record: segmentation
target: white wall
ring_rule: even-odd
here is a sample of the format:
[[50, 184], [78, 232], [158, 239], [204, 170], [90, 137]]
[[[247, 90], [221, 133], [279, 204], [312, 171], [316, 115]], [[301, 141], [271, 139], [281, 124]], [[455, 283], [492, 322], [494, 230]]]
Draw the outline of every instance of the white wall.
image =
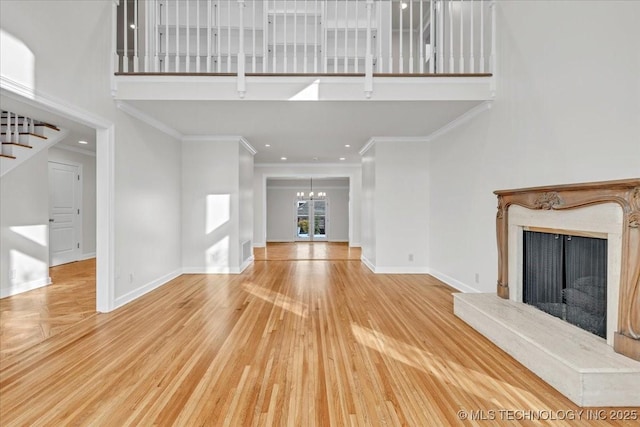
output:
[[65, 164], [82, 164], [82, 239], [81, 243], [82, 257], [87, 258], [94, 257], [96, 250], [96, 160], [95, 156], [88, 155], [83, 153], [60, 149], [58, 145], [49, 149], [47, 160]]
[[[100, 201], [113, 196], [115, 215], [114, 246], [108, 249], [108, 244], [97, 242], [97, 246], [114, 254], [115, 278], [100, 274], [100, 270], [110, 270], [110, 265], [99, 262], [98, 277], [116, 281], [110, 284], [116, 296], [115, 306], [121, 305], [169, 279], [180, 264], [180, 212], [179, 208], [180, 168], [179, 146], [177, 141], [160, 133], [117, 110], [111, 95], [112, 62], [112, 1], [44, 0], [40, 1], [2, 0], [0, 4], [0, 22], [3, 40], [1, 77], [17, 82], [36, 94], [38, 99], [46, 99], [57, 105], [68, 106], [74, 111], [81, 111], [95, 122], [115, 124], [115, 158], [113, 164], [101, 162], [101, 157], [97, 158], [98, 171], [111, 170], [116, 182], [113, 195], [102, 195]], [[9, 52], [4, 49], [6, 39], [19, 48]], [[51, 112], [64, 115], [68, 113], [66, 107]], [[7, 53], [21, 52], [19, 56], [11, 56], [7, 62]], [[20, 67], [7, 66], [17, 63], [24, 64]], [[108, 189], [103, 181], [102, 188]]]
[[269, 177], [309, 178], [344, 177], [349, 178], [350, 186], [349, 199], [350, 203], [349, 222], [349, 245], [356, 247], [361, 245], [360, 235], [361, 197], [361, 165], [298, 165], [284, 166], [256, 164], [254, 170], [254, 246], [260, 247], [265, 245], [267, 234], [267, 211], [266, 184]]
[[[291, 242], [295, 240], [295, 209], [296, 193], [301, 192], [309, 193], [309, 179], [303, 180], [268, 180], [266, 205], [267, 213], [267, 242]], [[322, 191], [327, 193], [328, 212], [327, 233], [327, 240], [331, 242], [349, 242], [349, 187], [348, 180], [335, 179], [333, 180], [314, 180], [314, 192]]]
[[0, 298], [46, 285], [50, 283], [49, 272], [48, 230], [49, 206], [48, 196], [49, 192], [48, 181], [47, 151], [43, 150], [0, 178], [0, 193], [2, 200], [0, 207]]
[[430, 266], [434, 274], [460, 289], [495, 293], [497, 276], [497, 255], [495, 231], [496, 198], [492, 191], [499, 189], [640, 177], [640, 50], [637, 42], [640, 38], [640, 3], [621, 1], [598, 2], [552, 1], [497, 2], [498, 30], [498, 86], [497, 97], [491, 109], [432, 143], [431, 161]]
[[241, 271], [241, 242], [251, 239], [252, 224], [250, 194], [253, 189], [252, 155], [241, 146], [238, 138], [232, 136], [228, 141], [219, 139], [211, 140], [184, 141], [182, 145], [183, 172], [182, 177], [182, 260], [183, 270], [188, 273], [237, 273]]
[[365, 263], [377, 273], [427, 273], [428, 267], [429, 179], [429, 146], [427, 140], [410, 140], [399, 138], [383, 138], [363, 154], [363, 188], [366, 209], [363, 232], [366, 243], [363, 247], [363, 256]]
[[115, 159], [117, 167], [115, 183], [116, 249], [115, 259], [116, 275], [115, 293], [118, 305], [134, 298], [181, 273], [181, 239], [180, 234], [181, 214], [180, 197], [181, 187], [180, 142], [173, 138], [119, 111], [116, 132], [117, 145]]

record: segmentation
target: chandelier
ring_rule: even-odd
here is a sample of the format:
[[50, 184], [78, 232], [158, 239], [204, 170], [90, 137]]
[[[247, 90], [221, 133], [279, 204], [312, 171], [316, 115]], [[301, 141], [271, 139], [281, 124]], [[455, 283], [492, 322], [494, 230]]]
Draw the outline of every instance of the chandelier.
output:
[[305, 198], [305, 193], [303, 192], [297, 192], [297, 196], [298, 200], [306, 200], [304, 199], [313, 200], [321, 200], [325, 198], [326, 196], [326, 192], [322, 192], [314, 193], [313, 188], [313, 182], [311, 177], [310, 179], [310, 191], [307, 198], [306, 196]]

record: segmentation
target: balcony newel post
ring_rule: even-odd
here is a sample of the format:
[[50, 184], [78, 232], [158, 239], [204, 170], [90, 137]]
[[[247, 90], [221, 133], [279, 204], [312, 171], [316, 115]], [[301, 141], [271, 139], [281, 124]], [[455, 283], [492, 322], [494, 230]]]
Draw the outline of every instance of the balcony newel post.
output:
[[491, 13], [492, 19], [491, 26], [492, 24], [491, 33], [491, 51], [489, 60], [490, 62], [490, 72], [492, 73], [491, 86], [491, 90], [495, 95], [496, 85], [496, 52], [497, 48], [496, 29], [496, 7], [497, 3], [496, 0], [491, 1]]
[[144, 20], [145, 24], [144, 35], [145, 40], [144, 55], [144, 71], [149, 73], [150, 69], [149, 56], [151, 31], [150, 28], [150, 13], [149, 0], [144, 1]]
[[123, 65], [122, 69], [124, 73], [129, 71], [128, 62], [128, 6], [128, 1], [124, 0], [123, 21]]
[[365, 95], [368, 100], [371, 96], [373, 91], [373, 60], [371, 40], [371, 20], [373, 4], [373, 0], [367, 0], [366, 6], [367, 14], [366, 44], [365, 72]]
[[246, 92], [245, 71], [245, 62], [244, 29], [244, 14], [245, 0], [237, 0], [239, 8], [239, 46], [237, 62], [237, 90], [240, 98], [244, 98]]

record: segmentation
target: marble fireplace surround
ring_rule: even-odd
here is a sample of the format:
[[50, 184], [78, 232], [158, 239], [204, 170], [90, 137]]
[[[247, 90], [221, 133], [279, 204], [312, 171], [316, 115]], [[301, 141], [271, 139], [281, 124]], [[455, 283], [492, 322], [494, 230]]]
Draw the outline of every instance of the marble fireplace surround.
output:
[[[640, 406], [640, 178], [626, 180], [496, 191], [498, 198], [497, 229], [498, 251], [498, 293], [454, 293], [454, 313], [579, 406]], [[523, 232], [528, 230], [606, 238], [608, 251], [607, 302], [607, 341], [601, 338], [522, 302], [522, 250]]]

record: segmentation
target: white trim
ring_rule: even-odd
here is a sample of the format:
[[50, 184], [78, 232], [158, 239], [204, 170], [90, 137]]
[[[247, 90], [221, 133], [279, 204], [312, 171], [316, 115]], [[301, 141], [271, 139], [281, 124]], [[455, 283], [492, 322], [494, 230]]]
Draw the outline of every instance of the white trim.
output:
[[253, 247], [254, 248], [264, 248], [266, 247], [266, 243], [262, 242], [254, 242]]
[[96, 252], [91, 252], [87, 253], [83, 253], [78, 260], [81, 261], [87, 260], [91, 259], [96, 258]]
[[411, 142], [426, 143], [430, 141], [430, 137], [372, 137], [359, 152], [361, 156], [365, 153], [377, 143], [394, 143]]
[[218, 266], [208, 266], [206, 267], [183, 267], [182, 274], [240, 274], [241, 272], [240, 267]]
[[182, 142], [239, 142], [241, 146], [245, 148], [247, 151], [253, 155], [257, 154], [257, 150], [249, 143], [247, 139], [242, 136], [234, 135], [185, 135], [181, 137]]
[[[269, 239], [268, 238], [267, 243], [295, 243], [295, 240], [291, 239]], [[264, 247], [263, 245], [262, 247]]]
[[435, 140], [454, 129], [469, 121], [476, 116], [492, 107], [493, 101], [485, 101], [477, 106], [474, 107], [445, 125], [428, 135], [428, 139], [431, 141]]
[[65, 101], [37, 91], [15, 82], [0, 75], [0, 95], [48, 112], [55, 114], [96, 129], [96, 202], [97, 238], [96, 249], [97, 255], [96, 278], [96, 311], [107, 312], [112, 310], [114, 305], [115, 275], [115, 226], [114, 203], [115, 173], [114, 167], [115, 157], [115, 125], [110, 121], [85, 110], [75, 107]]
[[39, 288], [47, 286], [52, 283], [51, 277], [43, 278], [19, 284], [8, 289], [4, 288], [0, 288], [0, 299], [3, 298], [8, 297]]
[[382, 267], [376, 267], [375, 272], [377, 274], [416, 274], [425, 275], [429, 274], [430, 270], [428, 267], [412, 267], [408, 266], [392, 267], [388, 267], [384, 266]]
[[167, 125], [152, 117], [146, 113], [138, 109], [123, 101], [116, 101], [116, 106], [122, 111], [132, 116], [154, 128], [168, 135], [180, 140], [184, 138], [182, 134], [173, 128]]
[[[279, 163], [254, 163], [254, 167], [263, 168], [287, 168], [294, 167], [317, 168], [348, 168], [355, 169], [361, 167], [360, 163], [347, 163], [343, 162], [339, 163], [316, 163], [318, 162], [310, 163], [289, 163], [285, 161]], [[340, 177], [338, 174], [333, 177]], [[285, 176], [292, 176], [290, 175], [282, 175]]]
[[96, 152], [81, 148], [77, 147], [70, 146], [65, 144], [56, 144], [49, 148], [52, 148], [59, 149], [78, 153], [93, 157], [96, 157]]
[[241, 273], [245, 271], [253, 262], [254, 261], [254, 257], [252, 254], [239, 268], [239, 273]]
[[363, 255], [361, 255], [361, 262], [366, 266], [374, 273], [376, 273], [376, 268], [374, 264], [367, 258]]
[[23, 85], [8, 78], [0, 75], [0, 94], [12, 99], [42, 110], [62, 116], [90, 127], [108, 128], [111, 124], [111, 122], [88, 111], [79, 109], [66, 101], [38, 91]]
[[126, 294], [115, 299], [115, 304], [114, 309], [121, 307], [128, 303], [133, 301], [138, 298], [166, 284], [172, 280], [180, 276], [182, 272], [180, 268], [173, 271], [134, 290], [127, 293]]
[[[298, 190], [298, 191], [302, 188], [308, 188], [308, 186], [304, 187], [306, 185], [302, 184], [298, 186], [267, 186], [267, 189], [272, 190]], [[340, 186], [342, 187], [334, 186], [323, 186], [321, 185], [317, 187], [322, 190], [349, 190], [349, 186]], [[293, 180], [299, 178], [290, 178]]]
[[479, 293], [482, 292], [478, 290], [445, 274], [435, 270], [431, 269], [430, 270], [429, 274], [448, 285], [464, 293]]

